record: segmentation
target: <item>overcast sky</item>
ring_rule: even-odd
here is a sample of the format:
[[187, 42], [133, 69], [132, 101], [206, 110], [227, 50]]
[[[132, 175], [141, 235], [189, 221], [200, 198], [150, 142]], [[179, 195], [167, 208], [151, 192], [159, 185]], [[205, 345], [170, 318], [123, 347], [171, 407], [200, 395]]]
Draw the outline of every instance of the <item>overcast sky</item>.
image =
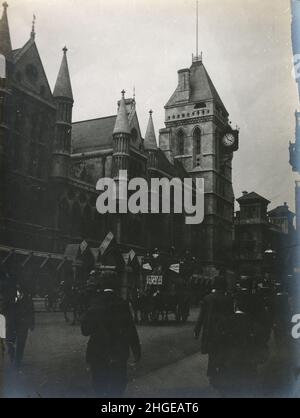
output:
[[[36, 14], [36, 41], [50, 84], [53, 89], [61, 58], [61, 49], [66, 44], [69, 49], [68, 55], [75, 102], [73, 116], [73, 121], [115, 114], [117, 101], [123, 88], [130, 97], [135, 86], [138, 112], [142, 133], [145, 133], [149, 108], [153, 109], [156, 132], [164, 126], [164, 106], [177, 86], [177, 70], [191, 65], [191, 56], [195, 49], [195, 0], [9, 0], [9, 17], [13, 47], [18, 48], [28, 40], [31, 28], [32, 14]], [[234, 155], [233, 176], [235, 195], [239, 197], [242, 190], [255, 191], [272, 201], [271, 208], [286, 201], [294, 210], [294, 182], [295, 178], [288, 163], [288, 142], [294, 139], [295, 124], [294, 111], [299, 107], [296, 85], [292, 75], [291, 17], [289, 0], [199, 0], [199, 47], [203, 52], [203, 61], [230, 115], [230, 121], [240, 127], [240, 150]]]

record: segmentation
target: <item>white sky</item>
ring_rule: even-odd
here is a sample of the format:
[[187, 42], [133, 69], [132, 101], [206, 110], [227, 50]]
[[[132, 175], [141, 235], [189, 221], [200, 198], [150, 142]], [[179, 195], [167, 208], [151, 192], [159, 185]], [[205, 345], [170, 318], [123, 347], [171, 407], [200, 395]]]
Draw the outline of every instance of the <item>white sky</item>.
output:
[[[135, 85], [138, 114], [143, 135], [147, 126], [148, 110], [152, 107], [156, 131], [164, 126], [164, 106], [177, 86], [177, 70], [191, 65], [191, 53], [195, 51], [195, 0], [9, 0], [9, 17], [13, 47], [18, 48], [28, 41], [33, 13], [37, 16], [36, 31], [36, 40], [51, 86], [54, 86], [62, 55], [61, 50], [65, 43], [69, 49], [68, 55], [75, 102], [73, 116], [73, 121], [115, 114], [117, 101], [123, 88], [127, 91], [127, 97], [131, 96]], [[287, 201], [294, 210], [294, 176], [288, 163], [288, 142], [294, 139], [295, 125], [294, 112], [298, 105], [297, 87], [292, 74], [291, 21], [289, 0], [199, 0], [199, 47], [203, 52], [204, 63], [229, 113], [232, 124], [240, 126], [240, 150], [234, 155], [233, 176], [235, 195], [239, 197], [242, 190], [255, 191], [272, 201], [270, 208]]]

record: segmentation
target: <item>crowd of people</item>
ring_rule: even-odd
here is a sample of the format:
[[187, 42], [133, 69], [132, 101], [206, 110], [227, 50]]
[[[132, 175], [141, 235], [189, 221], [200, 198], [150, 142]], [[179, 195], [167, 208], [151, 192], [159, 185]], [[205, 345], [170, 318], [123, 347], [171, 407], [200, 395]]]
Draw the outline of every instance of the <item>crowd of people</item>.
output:
[[[285, 284], [275, 282], [267, 275], [260, 281], [244, 276], [229, 286], [223, 271], [212, 281], [200, 280], [200, 307], [199, 316], [194, 329], [194, 338], [201, 338], [201, 352], [208, 355], [208, 365], [207, 374], [211, 385], [223, 395], [255, 395], [258, 387], [257, 382], [259, 368], [268, 361], [270, 339], [273, 332], [275, 344], [279, 349], [287, 344], [290, 335], [291, 303]], [[102, 397], [122, 396], [126, 387], [127, 377], [127, 365], [130, 349], [137, 363], [141, 357], [141, 348], [134, 318], [131, 299], [125, 301], [120, 295], [120, 285], [117, 273], [110, 271], [102, 272], [99, 276], [93, 269], [85, 286], [84, 297], [84, 306], [77, 317], [83, 335], [89, 337], [86, 356], [86, 360], [90, 367], [93, 386], [97, 396]], [[28, 286], [14, 276], [1, 271], [0, 284], [0, 329], [1, 351], [7, 350], [11, 362], [18, 370], [21, 366], [28, 332], [34, 329], [34, 311], [32, 299]], [[65, 283], [61, 283], [60, 288], [66, 292], [67, 287]]]
[[286, 348], [290, 339], [291, 304], [288, 293], [282, 284], [272, 282], [267, 276], [260, 282], [255, 282], [250, 277], [245, 277], [238, 281], [233, 289], [228, 291], [224, 277], [218, 276], [214, 281], [212, 290], [201, 302], [200, 313], [194, 331], [195, 338], [199, 338], [201, 333], [201, 352], [208, 355], [208, 365], [207, 374], [212, 386], [225, 395], [260, 395], [258, 381], [260, 368], [268, 361], [270, 353], [269, 346], [272, 333], [278, 350]]

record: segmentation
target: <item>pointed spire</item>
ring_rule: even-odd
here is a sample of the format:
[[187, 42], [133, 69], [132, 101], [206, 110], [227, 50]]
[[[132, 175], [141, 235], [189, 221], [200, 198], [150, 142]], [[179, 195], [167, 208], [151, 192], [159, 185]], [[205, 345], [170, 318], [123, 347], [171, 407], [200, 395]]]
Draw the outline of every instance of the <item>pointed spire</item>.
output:
[[151, 109], [149, 112], [149, 119], [144, 142], [144, 146], [146, 150], [150, 150], [157, 149], [157, 145], [155, 132], [154, 127], [153, 120], [152, 116], [153, 112]]
[[117, 134], [122, 133], [129, 134], [131, 133], [129, 125], [128, 117], [127, 112], [125, 98], [125, 92], [124, 90], [120, 93], [122, 93], [122, 98], [121, 98], [117, 117], [114, 129], [113, 134]]
[[32, 40], [35, 40], [35, 27], [36, 17], [34, 13], [33, 15], [32, 28], [31, 32], [30, 37]]
[[1, 53], [7, 56], [11, 53], [12, 49], [10, 34], [8, 21], [7, 10], [8, 6], [7, 2], [2, 3], [3, 8], [3, 12], [2, 17], [0, 21], [0, 53]]
[[63, 49], [63, 57], [60, 69], [58, 75], [53, 94], [54, 97], [63, 97], [68, 98], [73, 100], [73, 96], [71, 83], [68, 65], [67, 58], [67, 52], [68, 50], [65, 46]]

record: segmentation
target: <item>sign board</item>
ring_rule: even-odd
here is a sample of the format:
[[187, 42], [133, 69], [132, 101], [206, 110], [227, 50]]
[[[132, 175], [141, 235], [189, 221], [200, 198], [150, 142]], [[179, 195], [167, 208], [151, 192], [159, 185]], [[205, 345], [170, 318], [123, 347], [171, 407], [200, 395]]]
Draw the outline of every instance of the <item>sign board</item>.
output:
[[162, 285], [163, 280], [163, 276], [159, 275], [149, 275], [146, 277], [146, 281], [147, 285]]
[[146, 264], [143, 264], [142, 268], [146, 270], [152, 270], [152, 268], [150, 264], [148, 263], [144, 263]]
[[85, 240], [81, 242], [80, 247], [81, 254], [83, 254], [86, 250], [88, 248], [88, 244]]
[[111, 244], [114, 239], [114, 235], [110, 232], [109, 232], [103, 241], [99, 248], [101, 256], [102, 255], [103, 255], [108, 248], [110, 244]]
[[170, 265], [169, 270], [170, 270], [178, 274], [179, 274], [180, 268], [180, 264], [178, 263], [176, 264], [174, 264]]

